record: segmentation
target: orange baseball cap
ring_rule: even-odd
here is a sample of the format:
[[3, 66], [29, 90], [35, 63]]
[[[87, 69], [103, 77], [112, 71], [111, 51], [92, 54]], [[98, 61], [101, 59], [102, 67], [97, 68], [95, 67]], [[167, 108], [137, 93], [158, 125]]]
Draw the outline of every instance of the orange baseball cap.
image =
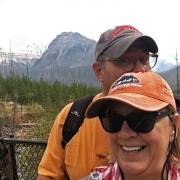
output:
[[141, 72], [137, 73], [127, 73], [123, 75], [114, 82], [111, 87], [108, 93], [108, 95], [100, 98], [91, 103], [86, 112], [87, 117], [91, 118], [92, 117], [98, 116], [103, 110], [105, 110], [109, 103], [109, 102], [116, 101], [132, 106], [140, 110], [147, 111], [157, 111], [169, 105], [172, 107], [175, 112], [176, 112], [176, 105], [172, 90], [168, 84], [161, 76], [154, 72]]

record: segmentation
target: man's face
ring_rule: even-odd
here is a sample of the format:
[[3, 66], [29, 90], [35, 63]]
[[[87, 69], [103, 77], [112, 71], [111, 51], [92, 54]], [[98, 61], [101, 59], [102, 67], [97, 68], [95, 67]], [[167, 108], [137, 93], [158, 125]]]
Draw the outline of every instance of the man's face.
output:
[[139, 47], [138, 48], [132, 47], [134, 48], [131, 48], [127, 51], [121, 56], [121, 61], [122, 63], [117, 62], [119, 61], [107, 60], [109, 59], [104, 60], [103, 64], [100, 71], [101, 75], [101, 79], [99, 79], [102, 83], [103, 87], [103, 91], [104, 95], [106, 95], [110, 87], [115, 80], [124, 74], [128, 72], [140, 72], [151, 71], [150, 65], [142, 63], [140, 60], [136, 61], [136, 62], [133, 68], [129, 69], [127, 68], [123, 68], [122, 65], [123, 58], [126, 59], [129, 57], [133, 60], [133, 56], [135, 59], [139, 59], [142, 57], [148, 57], [149, 55], [149, 53], [144, 51], [144, 49]]

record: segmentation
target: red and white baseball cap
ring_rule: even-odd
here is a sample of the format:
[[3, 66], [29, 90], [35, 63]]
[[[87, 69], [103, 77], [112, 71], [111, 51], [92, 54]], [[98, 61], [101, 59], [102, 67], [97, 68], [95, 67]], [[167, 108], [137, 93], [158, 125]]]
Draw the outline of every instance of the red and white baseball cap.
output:
[[156, 54], [158, 51], [158, 47], [156, 43], [153, 38], [149, 37], [151, 36], [144, 35], [138, 30], [134, 27], [130, 25], [121, 25], [123, 26], [118, 26], [113, 29], [110, 29], [101, 34], [101, 35], [97, 43], [95, 53], [95, 58], [97, 62], [99, 57], [102, 55], [108, 56], [110, 58], [116, 59], [120, 57], [134, 42], [139, 41], [143, 42], [144, 45], [148, 52]]

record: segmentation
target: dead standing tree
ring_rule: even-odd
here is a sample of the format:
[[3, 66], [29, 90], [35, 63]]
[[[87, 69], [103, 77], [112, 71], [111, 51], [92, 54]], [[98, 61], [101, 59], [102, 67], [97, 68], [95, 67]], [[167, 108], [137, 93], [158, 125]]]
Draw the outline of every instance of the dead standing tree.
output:
[[176, 70], [177, 74], [176, 73], [177, 77], [176, 75], [177, 85], [177, 94], [179, 94], [180, 93], [179, 84], [179, 65], [178, 61], [177, 48], [176, 50], [176, 68], [177, 66]]

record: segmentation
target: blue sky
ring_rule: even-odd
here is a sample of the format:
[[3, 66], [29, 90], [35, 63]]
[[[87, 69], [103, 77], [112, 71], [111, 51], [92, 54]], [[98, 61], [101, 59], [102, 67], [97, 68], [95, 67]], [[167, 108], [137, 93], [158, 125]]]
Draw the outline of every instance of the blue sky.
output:
[[0, 0], [0, 15], [1, 19], [0, 38], [0, 47], [6, 50], [9, 50], [10, 42], [11, 40], [12, 51], [20, 51], [27, 46], [34, 43], [40, 45], [47, 45], [59, 34], [66, 31], [78, 32], [87, 37], [97, 41], [101, 33], [110, 28], [113, 28], [118, 25], [129, 24], [134, 26], [142, 32], [153, 37], [156, 41], [159, 47], [159, 54], [161, 58], [165, 58], [170, 61], [174, 60], [176, 49], [180, 56], [180, 22], [178, 19], [180, 8], [178, 0], [153, 0], [149, 1], [141, 0], [97, 0]]

